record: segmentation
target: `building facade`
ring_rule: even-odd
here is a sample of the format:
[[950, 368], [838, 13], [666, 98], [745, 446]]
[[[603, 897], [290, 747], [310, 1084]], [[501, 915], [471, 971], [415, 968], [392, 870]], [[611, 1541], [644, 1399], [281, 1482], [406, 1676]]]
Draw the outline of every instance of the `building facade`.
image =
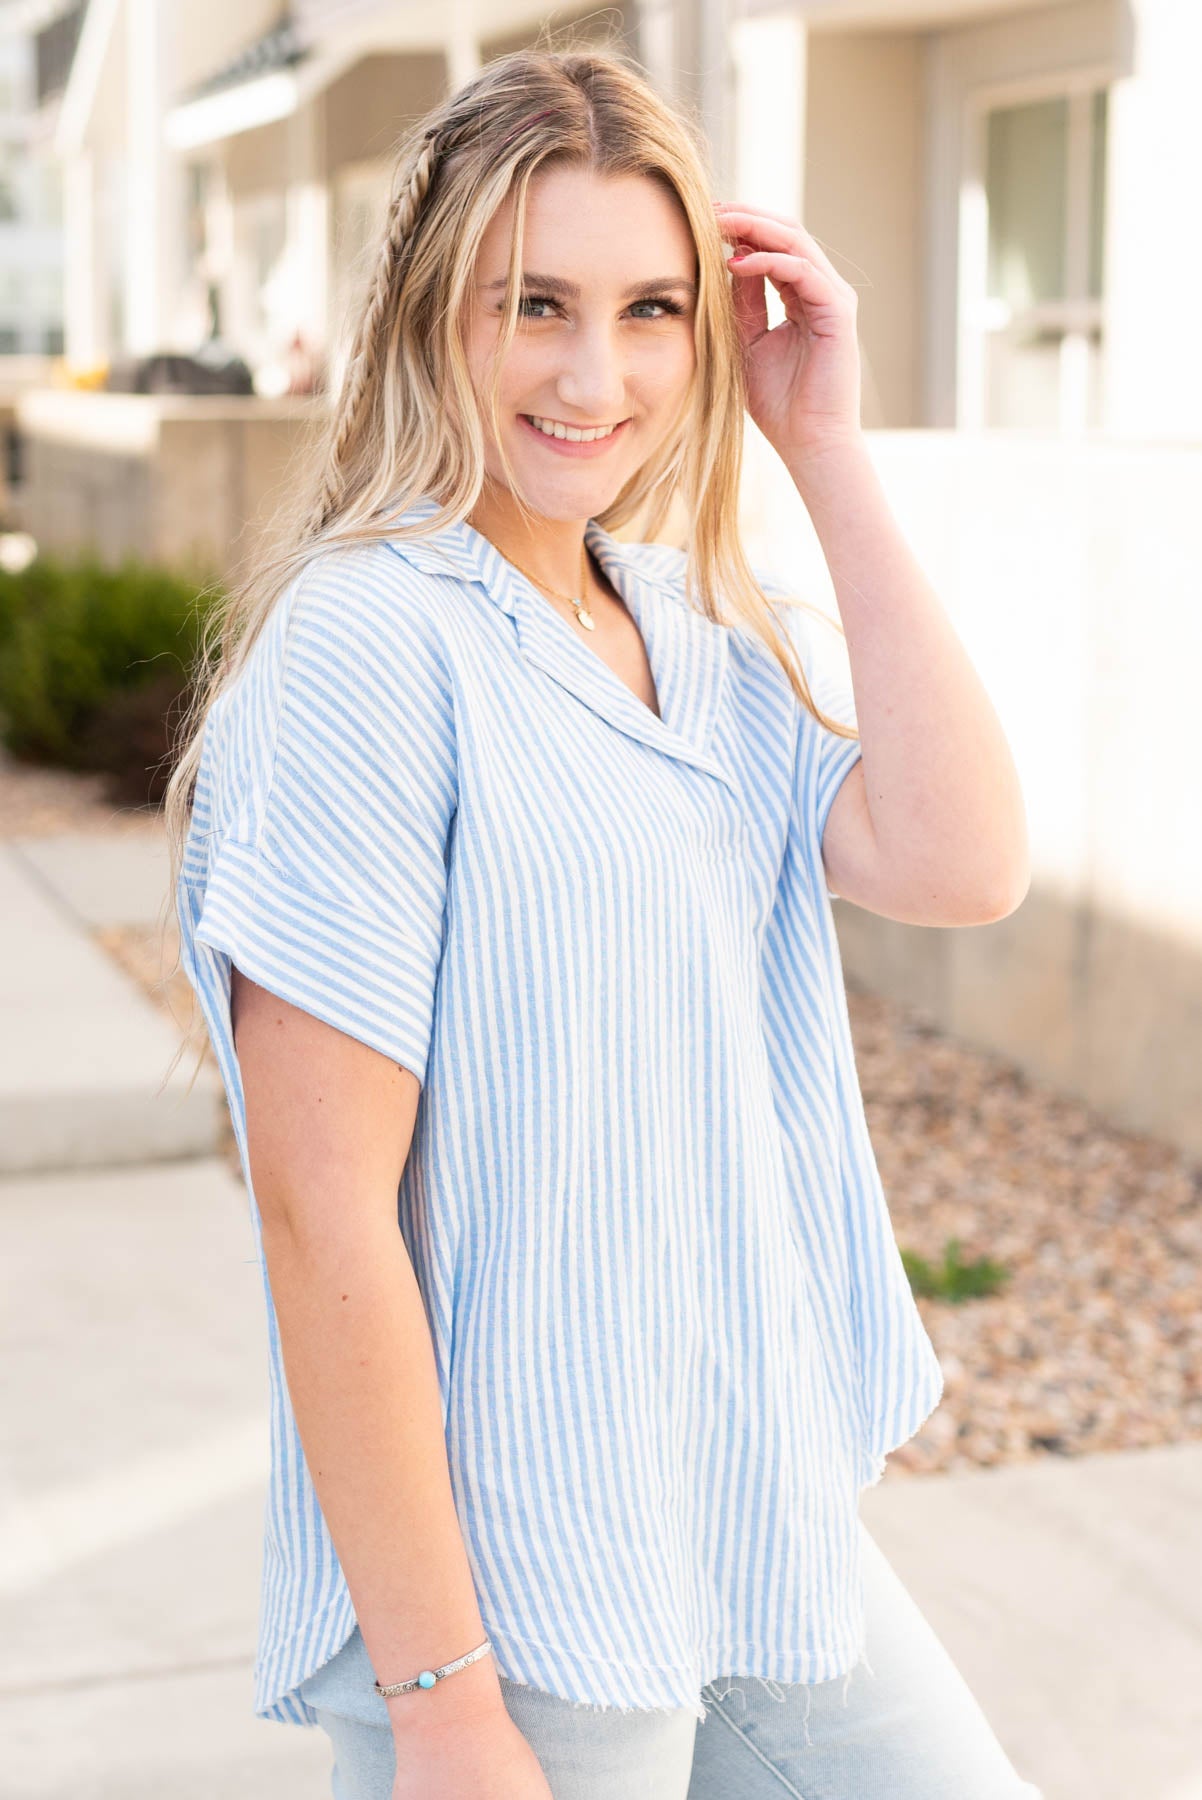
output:
[[[731, 0], [640, 0], [551, 18], [524, 0], [296, 0], [88, 0], [60, 88], [44, 102], [64, 180], [65, 360], [85, 370], [117, 354], [193, 348], [214, 332], [252, 366], [260, 400], [210, 424], [206, 456], [182, 398], [169, 419], [110, 395], [30, 397], [21, 404], [51, 535], [101, 513], [113, 552], [149, 529], [125, 464], [97, 474], [98, 404], [147, 464], [172, 432], [182, 445], [168, 525], [222, 516], [214, 540], [228, 545], [257, 453], [230, 453], [231, 431], [285, 389], [298, 336], [336, 386], [387, 202], [392, 149], [403, 127], [492, 55], [576, 22], [625, 43], [662, 91], [689, 109], [707, 138], [717, 191], [803, 220], [859, 292], [865, 427], [892, 502], [1001, 713], [1027, 793], [1035, 879], [1019, 912], [986, 928], [928, 932], [843, 908], [839, 926], [849, 972], [1116, 1116], [1202, 1151], [1202, 835], [1193, 826], [1202, 761], [1193, 724], [1202, 621], [1192, 514], [1202, 478], [1202, 338], [1194, 327], [1202, 248], [1188, 205], [1202, 168], [1202, 115], [1193, 92], [1202, 56], [1202, 8], [1189, 0]], [[749, 426], [742, 512], [748, 550], [821, 603], [835, 604], [810, 521], [779, 460]], [[264, 445], [254, 504], [276, 476], [274, 421], [255, 414]]]

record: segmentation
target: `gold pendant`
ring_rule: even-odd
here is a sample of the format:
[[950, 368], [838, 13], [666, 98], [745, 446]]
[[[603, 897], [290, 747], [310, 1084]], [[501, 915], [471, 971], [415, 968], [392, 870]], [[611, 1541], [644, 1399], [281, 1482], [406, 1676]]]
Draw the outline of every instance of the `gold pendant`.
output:
[[590, 612], [585, 608], [582, 607], [577, 609], [577, 617], [580, 624], [590, 631], [595, 630], [595, 622]]

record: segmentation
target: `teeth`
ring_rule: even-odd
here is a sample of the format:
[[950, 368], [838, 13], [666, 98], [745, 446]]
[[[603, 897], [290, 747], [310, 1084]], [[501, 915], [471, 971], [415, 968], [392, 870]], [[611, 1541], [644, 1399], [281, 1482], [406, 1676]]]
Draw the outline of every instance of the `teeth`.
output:
[[572, 441], [585, 442], [593, 441], [609, 436], [617, 427], [613, 425], [581, 431], [553, 421], [542, 419], [532, 415], [526, 415], [535, 426], [545, 434]]

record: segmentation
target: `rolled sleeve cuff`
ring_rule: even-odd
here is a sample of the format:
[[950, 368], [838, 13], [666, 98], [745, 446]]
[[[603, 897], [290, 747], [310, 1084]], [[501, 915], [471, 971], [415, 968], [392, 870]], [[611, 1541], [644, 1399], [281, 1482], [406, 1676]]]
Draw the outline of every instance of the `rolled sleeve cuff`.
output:
[[425, 1081], [432, 1024], [440, 944], [432, 931], [424, 944], [389, 923], [370, 918], [330, 897], [314, 893], [280, 871], [252, 846], [228, 841], [213, 851], [201, 912], [195, 928], [195, 940], [227, 958], [251, 980], [300, 1009], [377, 1050]]

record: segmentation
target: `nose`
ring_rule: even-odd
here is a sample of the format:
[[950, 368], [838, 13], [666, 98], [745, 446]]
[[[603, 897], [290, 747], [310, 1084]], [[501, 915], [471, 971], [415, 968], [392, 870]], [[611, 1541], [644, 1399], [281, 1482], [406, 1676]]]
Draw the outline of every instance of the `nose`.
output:
[[623, 347], [603, 324], [592, 328], [582, 328], [568, 348], [556, 382], [557, 396], [567, 412], [596, 424], [617, 423], [629, 416], [630, 408]]

